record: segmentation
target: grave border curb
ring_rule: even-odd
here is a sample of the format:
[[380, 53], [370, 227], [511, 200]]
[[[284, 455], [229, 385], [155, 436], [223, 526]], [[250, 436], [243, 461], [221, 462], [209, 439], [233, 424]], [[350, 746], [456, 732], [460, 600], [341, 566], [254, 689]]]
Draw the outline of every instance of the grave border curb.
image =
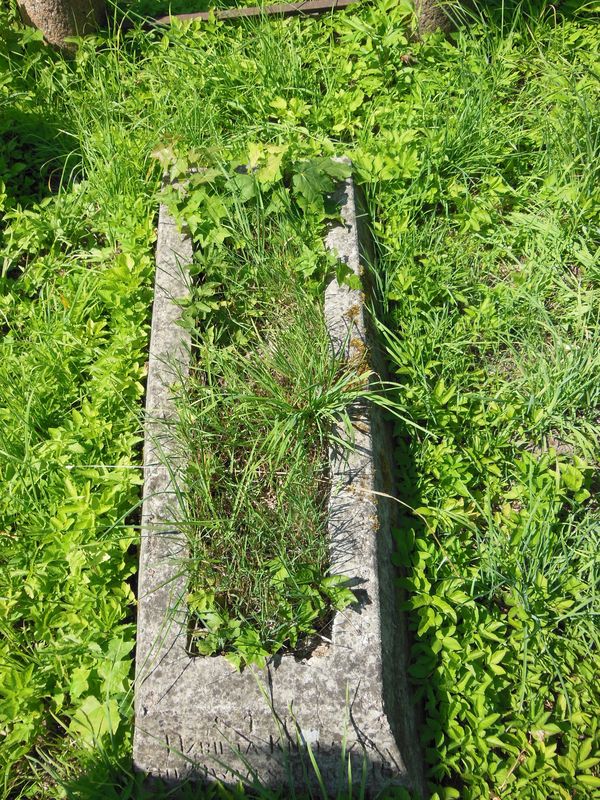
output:
[[[334, 616], [332, 643], [325, 655], [298, 661], [292, 657], [274, 658], [267, 668], [234, 673], [224, 658], [192, 658], [185, 653], [186, 629], [184, 623], [185, 578], [178, 565], [185, 557], [185, 538], [170, 521], [176, 518], [178, 453], [169, 429], [176, 416], [170, 385], [186, 378], [190, 365], [191, 337], [177, 322], [182, 312], [180, 300], [190, 294], [185, 266], [193, 260], [190, 234], [180, 231], [164, 205], [159, 212], [155, 290], [148, 372], [144, 453], [144, 489], [140, 557], [135, 698], [134, 768], [173, 784], [189, 778], [232, 782], [251, 765], [266, 786], [275, 787], [306, 770], [306, 747], [313, 748], [327, 788], [336, 790], [340, 773], [340, 753], [347, 747], [357, 781], [365, 755], [369, 765], [367, 784], [371, 793], [391, 785], [408, 786], [426, 795], [415, 713], [406, 674], [407, 636], [398, 601], [391, 529], [398, 509], [394, 501], [391, 431], [380, 410], [364, 403], [354, 409], [354, 450], [341, 452], [330, 447], [332, 486], [329, 529], [333, 571], [361, 579], [361, 603]], [[325, 291], [325, 319], [335, 349], [345, 348], [349, 358], [369, 351], [378, 364], [363, 291], [332, 281]], [[368, 236], [352, 178], [348, 178], [334, 193], [342, 208], [342, 222], [331, 227], [325, 242], [367, 285], [369, 276], [363, 267]]]

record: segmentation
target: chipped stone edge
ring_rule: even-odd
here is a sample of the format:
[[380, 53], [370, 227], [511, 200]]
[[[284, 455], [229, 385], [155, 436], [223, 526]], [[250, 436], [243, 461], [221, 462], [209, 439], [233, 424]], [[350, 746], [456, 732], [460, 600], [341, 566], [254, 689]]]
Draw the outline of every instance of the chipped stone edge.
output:
[[[193, 244], [189, 232], [181, 231], [165, 205], [161, 203], [159, 211], [153, 308], [148, 363], [144, 435], [144, 477], [138, 586], [137, 644], [136, 649], [136, 685], [140, 684], [157, 657], [162, 658], [181, 640], [185, 613], [182, 603], [185, 592], [185, 578], [177, 566], [186, 556], [187, 544], [183, 535], [166, 521], [177, 519], [178, 456], [174, 437], [171, 430], [176, 421], [176, 410], [172, 386], [186, 378], [189, 372], [191, 345], [191, 333], [178, 324], [182, 316], [182, 302], [190, 297], [191, 287], [189, 268], [193, 258]], [[153, 586], [151, 600], [141, 594], [140, 589], [146, 585]]]

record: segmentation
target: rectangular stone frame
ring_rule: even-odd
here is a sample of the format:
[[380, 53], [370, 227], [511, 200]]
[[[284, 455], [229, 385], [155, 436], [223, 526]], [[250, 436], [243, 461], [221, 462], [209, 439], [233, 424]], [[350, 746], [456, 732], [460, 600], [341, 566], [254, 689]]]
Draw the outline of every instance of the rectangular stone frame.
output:
[[[424, 796], [424, 781], [413, 706], [406, 676], [407, 644], [405, 626], [398, 605], [391, 530], [395, 514], [391, 430], [376, 405], [361, 403], [352, 409], [354, 445], [351, 451], [330, 447], [331, 490], [328, 527], [332, 572], [347, 575], [356, 590], [358, 604], [334, 615], [330, 643], [324, 642], [307, 658], [276, 656], [264, 670], [249, 668], [239, 673], [222, 657], [190, 657], [186, 651], [186, 537], [173, 526], [178, 514], [177, 487], [178, 462], [171, 430], [175, 412], [170, 386], [188, 374], [191, 336], [176, 324], [182, 309], [175, 301], [190, 294], [186, 268], [193, 258], [190, 236], [180, 233], [164, 205], [160, 207], [156, 276], [147, 389], [147, 416], [144, 455], [144, 489], [139, 577], [135, 701], [134, 768], [171, 783], [191, 779], [253, 782], [256, 778], [269, 787], [299, 786], [315, 780], [306, 747], [312, 749], [325, 785], [334, 792], [347, 781], [347, 759], [351, 760], [353, 780], [360, 784], [364, 768], [369, 795], [391, 785], [408, 786]], [[333, 347], [353, 358], [368, 352], [377, 363], [376, 348], [370, 335], [363, 293], [332, 281], [325, 291], [325, 316]], [[326, 243], [357, 275], [362, 276], [360, 224], [353, 181], [350, 177], [336, 192], [343, 219], [329, 230]]]

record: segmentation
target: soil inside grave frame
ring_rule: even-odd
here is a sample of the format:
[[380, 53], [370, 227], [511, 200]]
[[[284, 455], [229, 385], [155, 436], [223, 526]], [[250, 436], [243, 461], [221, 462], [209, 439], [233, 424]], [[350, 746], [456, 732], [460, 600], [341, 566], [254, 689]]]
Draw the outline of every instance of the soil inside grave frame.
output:
[[[303, 661], [315, 654], [323, 655], [331, 644], [334, 619], [338, 611], [327, 598], [327, 608], [311, 623], [311, 630], [298, 636], [297, 640], [293, 645], [289, 639], [280, 644], [266, 659], [276, 665], [284, 657], [292, 657], [298, 661]], [[329, 449], [330, 443], [326, 438], [323, 442], [310, 442], [309, 459], [319, 464], [319, 480], [309, 489], [319, 510], [321, 526], [320, 536], [322, 536], [326, 559], [319, 564], [323, 575], [328, 575], [330, 564], [328, 524], [329, 502], [331, 491], [331, 479]], [[213, 658], [223, 656], [230, 652], [232, 648], [223, 648], [209, 654], [200, 652], [197, 645], [198, 639], [204, 635], [208, 630], [200, 615], [196, 614], [188, 605], [186, 609], [186, 653], [192, 658]], [[265, 486], [254, 502], [266, 509], [272, 506], [278, 499], [273, 497], [269, 487]], [[198, 375], [198, 347], [192, 335], [192, 342], [190, 371]], [[366, 349], [361, 347], [360, 364], [354, 364], [357, 374], [366, 369], [367, 359]], [[229, 609], [225, 591], [218, 602], [225, 612]], [[193, 574], [188, 580], [188, 586], [197, 586], [203, 581]], [[193, 277], [192, 286], [202, 285], [202, 276], [197, 275]], [[187, 532], [189, 538], [201, 532], [201, 526], [197, 526], [196, 531]], [[217, 484], [212, 491], [215, 496], [221, 493], [221, 489]], [[241, 469], [245, 455], [241, 452], [238, 457]], [[195, 336], [201, 335], [200, 327], [196, 325]], [[222, 497], [223, 505], [227, 506], [227, 498]], [[321, 300], [320, 312], [323, 316], [323, 304]], [[198, 251], [195, 243], [194, 252]], [[250, 615], [247, 620], [253, 621]]]

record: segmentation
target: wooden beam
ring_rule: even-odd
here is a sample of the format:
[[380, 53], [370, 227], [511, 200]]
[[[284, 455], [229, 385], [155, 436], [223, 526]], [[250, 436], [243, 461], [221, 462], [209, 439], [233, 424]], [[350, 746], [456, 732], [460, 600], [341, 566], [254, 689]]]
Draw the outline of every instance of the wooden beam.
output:
[[305, 2], [281, 3], [265, 6], [240, 7], [225, 9], [215, 9], [208, 11], [165, 16], [152, 21], [154, 25], [169, 25], [174, 18], [185, 21], [194, 20], [208, 20], [211, 16], [220, 20], [253, 17], [264, 15], [289, 16], [303, 14], [307, 15], [324, 13], [344, 8], [359, 0], [305, 0]]

